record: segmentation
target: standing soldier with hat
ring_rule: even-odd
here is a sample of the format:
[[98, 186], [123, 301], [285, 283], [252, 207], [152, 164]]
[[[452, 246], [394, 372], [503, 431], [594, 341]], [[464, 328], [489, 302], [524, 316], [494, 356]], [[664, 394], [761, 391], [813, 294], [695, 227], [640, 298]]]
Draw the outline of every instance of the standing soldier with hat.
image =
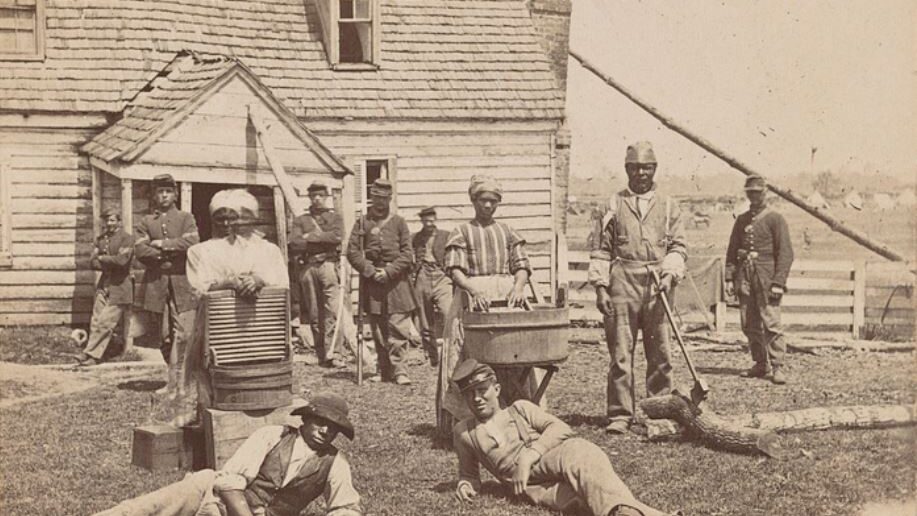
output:
[[370, 378], [369, 381], [393, 381], [399, 385], [409, 385], [411, 381], [407, 373], [407, 354], [411, 328], [411, 314], [415, 308], [409, 280], [413, 260], [410, 233], [405, 220], [391, 211], [392, 184], [386, 179], [377, 179], [370, 187], [370, 206], [366, 216], [354, 224], [347, 250], [347, 257], [350, 263], [361, 275], [361, 297], [364, 303], [363, 308], [369, 316], [370, 325], [378, 357], [379, 374]]
[[433, 331], [435, 318], [434, 307], [443, 315], [447, 314], [451, 305], [453, 285], [451, 279], [444, 271], [446, 243], [450, 232], [436, 228], [437, 214], [434, 207], [426, 207], [418, 213], [423, 227], [413, 238], [412, 244], [414, 249], [416, 276], [414, 284], [421, 324], [422, 343], [433, 365], [438, 364], [438, 352]]
[[143, 217], [136, 227], [135, 255], [145, 267], [143, 278], [137, 287], [135, 305], [154, 314], [157, 328], [161, 328], [161, 352], [168, 365], [168, 383], [166, 389], [174, 396], [181, 396], [187, 387], [182, 380], [185, 349], [192, 336], [195, 312], [195, 308], [185, 270], [187, 249], [200, 241], [197, 226], [193, 215], [176, 209], [177, 185], [170, 174], [162, 174], [154, 177], [151, 185], [155, 209], [154, 213]]
[[333, 352], [335, 345], [333, 339], [341, 293], [338, 265], [343, 237], [343, 220], [340, 214], [325, 205], [329, 192], [328, 187], [320, 181], [315, 181], [307, 188], [311, 204], [309, 211], [292, 219], [289, 250], [297, 266], [296, 277], [299, 285], [300, 313], [300, 323], [310, 325], [319, 364], [325, 367], [342, 367], [343, 363], [336, 359]]
[[742, 377], [759, 378], [768, 378], [775, 384], [782, 385], [787, 381], [783, 366], [786, 345], [780, 320], [780, 302], [786, 290], [786, 282], [794, 257], [788, 226], [783, 216], [766, 205], [766, 181], [759, 175], [750, 175], [746, 181], [744, 189], [750, 204], [749, 210], [736, 219], [730, 238], [726, 258], [726, 288], [729, 295], [738, 295], [742, 329], [748, 340], [754, 364], [750, 369], [742, 373]]
[[95, 365], [101, 362], [116, 327], [123, 317], [125, 308], [133, 302], [133, 286], [130, 269], [133, 252], [133, 236], [122, 229], [120, 210], [113, 208], [108, 208], [103, 211], [104, 231], [102, 235], [98, 236], [90, 258], [91, 269], [103, 271], [97, 285], [91, 320], [89, 337], [86, 346], [77, 357], [78, 362], [84, 366]]
[[[607, 343], [611, 357], [607, 383], [607, 414], [610, 420], [605, 431], [619, 434], [627, 431], [636, 411], [633, 375], [633, 356], [638, 330], [642, 331], [643, 345], [647, 362], [646, 387], [648, 397], [668, 394], [672, 387], [668, 326], [663, 306], [656, 294], [660, 290], [670, 297], [675, 282], [684, 275], [687, 246], [679, 207], [669, 196], [657, 195], [655, 177], [657, 162], [651, 143], [643, 141], [627, 147], [625, 159], [628, 187], [614, 194], [603, 208], [595, 214], [593, 230], [589, 238], [590, 254], [589, 280], [596, 289], [598, 310], [603, 314]], [[656, 274], [661, 276], [658, 285], [654, 284]]]

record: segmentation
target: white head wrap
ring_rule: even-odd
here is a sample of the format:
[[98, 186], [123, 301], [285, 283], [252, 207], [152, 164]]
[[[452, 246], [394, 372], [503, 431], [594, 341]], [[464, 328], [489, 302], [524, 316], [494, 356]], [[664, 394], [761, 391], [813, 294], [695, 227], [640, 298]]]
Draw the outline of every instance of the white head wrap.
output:
[[242, 209], [247, 209], [256, 217], [258, 216], [259, 206], [256, 198], [244, 189], [228, 189], [217, 192], [212, 198], [209, 206], [209, 210], [211, 215], [221, 208], [225, 208], [233, 210], [240, 214], [242, 213]]

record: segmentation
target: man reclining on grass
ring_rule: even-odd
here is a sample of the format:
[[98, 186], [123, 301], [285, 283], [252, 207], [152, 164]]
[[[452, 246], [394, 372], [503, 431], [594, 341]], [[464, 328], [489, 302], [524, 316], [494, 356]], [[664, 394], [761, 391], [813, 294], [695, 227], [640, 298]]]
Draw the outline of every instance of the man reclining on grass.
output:
[[301, 416], [303, 423], [298, 429], [290, 426], [272, 425], [261, 428], [249, 437], [219, 471], [204, 470], [186, 475], [184, 479], [153, 492], [124, 502], [95, 516], [296, 516], [321, 494], [325, 499], [327, 516], [362, 516], [361, 499], [352, 484], [350, 467], [345, 456], [331, 444], [339, 432], [352, 439], [354, 434], [346, 402], [336, 394], [315, 395], [307, 405], [296, 409], [291, 414]]
[[492, 368], [473, 359], [467, 359], [456, 367], [452, 378], [474, 417], [459, 422], [453, 429], [454, 447], [459, 457], [459, 478], [455, 493], [456, 498], [463, 503], [471, 503], [480, 486], [479, 463], [504, 485], [511, 486], [514, 495], [523, 495], [532, 503], [563, 511], [578, 509], [594, 516], [655, 516], [665, 514], [637, 500], [616, 473], [604, 451], [591, 442], [575, 437], [570, 426], [528, 400], [519, 400], [503, 410], [499, 404], [500, 385]]

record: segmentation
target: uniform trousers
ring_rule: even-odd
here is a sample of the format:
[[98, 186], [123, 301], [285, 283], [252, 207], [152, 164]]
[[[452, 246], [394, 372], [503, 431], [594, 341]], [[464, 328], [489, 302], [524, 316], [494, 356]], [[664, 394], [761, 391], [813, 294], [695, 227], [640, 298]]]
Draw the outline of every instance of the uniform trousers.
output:
[[419, 310], [422, 314], [422, 320], [426, 322], [427, 328], [421, 328], [421, 335], [423, 346], [430, 351], [436, 349], [435, 332], [435, 308], [444, 316], [448, 313], [452, 303], [453, 289], [452, 281], [440, 270], [429, 270], [423, 267], [419, 272], [414, 286], [419, 302]]
[[[747, 281], [748, 289], [739, 288], [738, 296], [740, 305], [740, 318], [742, 330], [748, 340], [752, 357], [755, 363], [777, 367], [783, 364], [786, 349], [786, 342], [783, 336], [780, 314], [780, 301], [769, 301], [768, 294], [758, 281]], [[756, 279], [753, 273], [752, 278]]]
[[400, 375], [407, 375], [407, 364], [409, 337], [412, 325], [410, 312], [400, 312], [396, 313], [369, 314], [369, 321], [377, 356], [377, 365], [378, 371], [383, 380], [391, 380]]
[[532, 468], [528, 486], [525, 493], [532, 503], [563, 511], [575, 508], [584, 509], [593, 516], [607, 516], [612, 509], [619, 505], [626, 505], [640, 510], [644, 516], [657, 516], [663, 513], [637, 500], [614, 470], [604, 450], [589, 441], [579, 438], [569, 438], [559, 445], [547, 451]]
[[672, 388], [672, 370], [669, 346], [669, 329], [662, 303], [654, 293], [654, 288], [649, 266], [615, 262], [612, 266], [610, 279], [613, 314], [604, 318], [606, 339], [611, 359], [607, 379], [607, 415], [612, 420], [631, 420], [636, 410], [634, 386], [634, 367], [633, 360], [638, 330], [642, 333], [643, 347], [647, 362], [646, 375], [646, 394], [650, 397], [668, 394]]
[[184, 393], [189, 386], [185, 363], [193, 337], [196, 309], [194, 308], [179, 312], [171, 285], [163, 313], [153, 313], [154, 326], [161, 329], [161, 341], [160, 350], [168, 366], [167, 390], [171, 393]]
[[115, 304], [110, 304], [109, 295], [104, 289], [97, 289], [90, 324], [90, 331], [87, 343], [83, 352], [87, 355], [98, 360], [102, 360], [115, 330], [123, 316], [127, 305]]
[[[299, 279], [300, 293], [300, 313], [301, 323], [310, 325], [314, 346], [319, 360], [325, 361], [333, 358], [336, 344], [333, 340], [338, 308], [340, 304], [341, 290], [337, 265], [334, 261], [324, 261], [311, 263], [304, 265]], [[339, 328], [338, 334], [344, 335]]]

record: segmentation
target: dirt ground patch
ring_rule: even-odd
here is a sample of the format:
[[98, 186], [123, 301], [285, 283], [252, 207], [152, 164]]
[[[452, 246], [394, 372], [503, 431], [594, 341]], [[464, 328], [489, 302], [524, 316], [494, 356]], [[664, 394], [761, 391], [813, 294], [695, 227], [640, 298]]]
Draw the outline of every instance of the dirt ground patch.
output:
[[28, 402], [82, 391], [96, 386], [98, 382], [93, 378], [71, 372], [46, 369], [30, 366], [0, 362], [0, 408], [24, 402]]

